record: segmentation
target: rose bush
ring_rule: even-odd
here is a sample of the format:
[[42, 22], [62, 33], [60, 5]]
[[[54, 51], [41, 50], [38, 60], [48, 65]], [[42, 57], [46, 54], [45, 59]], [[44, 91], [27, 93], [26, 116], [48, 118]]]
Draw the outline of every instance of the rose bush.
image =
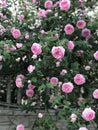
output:
[[[40, 130], [42, 129], [44, 130], [53, 128], [57, 130], [57, 126], [56, 126], [48, 112], [48, 109], [54, 109], [58, 120], [61, 119], [65, 119], [66, 127], [70, 130], [89, 130], [88, 126], [91, 121], [95, 121], [98, 125], [98, 92], [97, 88], [98, 78], [98, 29], [97, 31], [98, 24], [98, 20], [96, 16], [89, 16], [87, 12], [91, 11], [97, 6], [97, 1], [71, 0], [59, 0], [61, 1], [53, 0], [40, 0], [24, 1], [22, 0], [18, 1], [14, 1], [1, 0], [0, 6], [1, 10], [0, 15], [0, 21], [2, 25], [0, 28], [0, 63], [1, 73], [8, 74], [13, 74], [17, 89], [23, 89], [23, 96], [26, 101], [28, 100], [27, 104], [22, 104], [24, 109], [28, 111], [36, 111], [36, 107], [38, 107], [46, 112], [47, 114], [39, 113], [37, 118], [33, 124], [32, 129], [37, 126]], [[25, 130], [24, 126], [21, 124], [17, 124], [16, 130]], [[14, 15], [9, 8], [13, 5], [12, 11], [13, 9]]]

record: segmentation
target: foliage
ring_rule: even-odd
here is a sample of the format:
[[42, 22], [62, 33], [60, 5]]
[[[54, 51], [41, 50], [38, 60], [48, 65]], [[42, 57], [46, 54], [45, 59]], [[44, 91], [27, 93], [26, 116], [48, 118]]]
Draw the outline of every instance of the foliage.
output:
[[[92, 15], [88, 15], [87, 11], [93, 11], [97, 4], [97, 0], [88, 0], [84, 1], [80, 0], [70, 0], [71, 4], [70, 9], [66, 10], [62, 10], [56, 5], [57, 0], [53, 0], [53, 5], [50, 9], [46, 9], [44, 5], [45, 0], [35, 1], [27, 1], [21, 0], [17, 1], [11, 0], [6, 0], [7, 6], [0, 6], [0, 59], [0, 63], [1, 73], [8, 74], [13, 74], [14, 79], [16, 83], [17, 89], [23, 89], [25, 99], [22, 107], [28, 111], [36, 111], [37, 107], [44, 110], [47, 114], [45, 116], [42, 112], [43, 117], [37, 117], [36, 122], [31, 129], [33, 130], [36, 125], [38, 126], [40, 130], [55, 128], [57, 130], [57, 127], [49, 114], [48, 109], [54, 109], [58, 120], [65, 119], [67, 126], [69, 130], [79, 130], [80, 127], [87, 127], [90, 122], [83, 119], [82, 117], [82, 113], [85, 108], [92, 108], [96, 113], [94, 120], [98, 125], [98, 93], [97, 95], [97, 99], [93, 96], [94, 90], [98, 89], [97, 85], [98, 81], [97, 77], [98, 75], [98, 59], [94, 55], [98, 48], [98, 29], [97, 31], [98, 23], [97, 14]], [[55, 58], [52, 53], [53, 47], [62, 47], [65, 51], [63, 58]], [[70, 83], [74, 86], [73, 90], [68, 93], [63, 91], [62, 87], [64, 83]], [[82, 84], [78, 85], [74, 79], [77, 74], [82, 74], [85, 80]], [[66, 24], [71, 24], [74, 28], [74, 32], [68, 35], [64, 29]], [[31, 46], [35, 43], [39, 44], [41, 48], [40, 54], [35, 54]], [[87, 24], [82, 28], [80, 30], [76, 23], [80, 20], [83, 20]], [[22, 33], [17, 39], [13, 34], [13, 29], [17, 29]], [[91, 33], [88, 38], [88, 33], [86, 33], [86, 36], [83, 36], [82, 32], [86, 27]], [[31, 83], [34, 87], [32, 91], [27, 93], [28, 87]], [[71, 117], [72, 114], [78, 115], [77, 116], [76, 120], [73, 121]], [[73, 48], [68, 47], [69, 40], [74, 44]], [[41, 15], [40, 12], [41, 9], [48, 12], [47, 14]], [[18, 81], [16, 76], [21, 74], [25, 76], [22, 80], [19, 76]], [[56, 78], [57, 83], [52, 84], [51, 78]], [[82, 1], [83, 6], [79, 4], [79, 1]], [[25, 100], [29, 100], [26, 105]], [[36, 51], [37, 46], [34, 50]]]

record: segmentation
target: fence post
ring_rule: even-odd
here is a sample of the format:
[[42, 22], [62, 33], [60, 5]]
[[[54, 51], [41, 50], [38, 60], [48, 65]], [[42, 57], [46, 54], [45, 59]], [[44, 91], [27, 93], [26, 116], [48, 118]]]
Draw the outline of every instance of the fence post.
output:
[[17, 95], [17, 104], [20, 105], [21, 103], [21, 88], [18, 88]]
[[11, 102], [11, 76], [9, 76], [7, 82], [7, 94], [6, 101], [9, 105]]

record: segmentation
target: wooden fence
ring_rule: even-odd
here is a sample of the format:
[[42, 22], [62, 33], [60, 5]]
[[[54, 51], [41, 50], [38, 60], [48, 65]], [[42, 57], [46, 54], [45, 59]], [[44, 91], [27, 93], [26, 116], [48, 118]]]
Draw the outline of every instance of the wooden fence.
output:
[[10, 75], [6, 76], [2, 75], [1, 77], [0, 75], [0, 106], [11, 107], [19, 107], [21, 103], [22, 93], [21, 94], [21, 89], [17, 89], [15, 86], [15, 81], [12, 76], [8, 76]]

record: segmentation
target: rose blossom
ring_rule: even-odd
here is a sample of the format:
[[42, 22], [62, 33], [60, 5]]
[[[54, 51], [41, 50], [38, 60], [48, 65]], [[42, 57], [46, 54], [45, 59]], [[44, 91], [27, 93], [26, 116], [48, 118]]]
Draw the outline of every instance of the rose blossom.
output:
[[29, 73], [33, 72], [35, 70], [35, 66], [31, 65], [29, 65], [27, 69]]
[[79, 97], [77, 102], [78, 104], [79, 106], [80, 104], [83, 100], [84, 98], [83, 97]]
[[19, 88], [23, 87], [22, 79], [23, 80], [24, 79], [24, 75], [20, 74], [21, 75], [17, 75], [16, 80], [15, 82], [17, 87]]
[[14, 28], [14, 29], [11, 30], [12, 36], [16, 39], [18, 39], [21, 35], [21, 34], [20, 30]]
[[98, 52], [97, 50], [94, 54], [95, 61], [96, 60], [98, 60]]
[[69, 24], [65, 25], [65, 26], [64, 30], [67, 35], [71, 35], [74, 31], [74, 29], [73, 25]]
[[28, 97], [32, 97], [34, 94], [34, 90], [32, 89], [28, 89], [26, 90], [26, 94]]
[[65, 10], [66, 11], [70, 9], [70, 0], [61, 0], [59, 4], [61, 10]]
[[75, 122], [77, 118], [77, 115], [73, 113], [72, 115], [71, 113], [70, 119], [71, 117], [71, 122]]
[[86, 25], [86, 22], [84, 20], [81, 20], [77, 21], [77, 26], [79, 29], [83, 29]]
[[38, 13], [38, 16], [44, 18], [46, 18], [46, 11], [44, 9], [40, 9]]
[[56, 63], [56, 67], [59, 67], [60, 66], [60, 62], [58, 60]]
[[46, 15], [51, 12], [53, 11], [51, 9], [47, 9], [46, 11]]
[[85, 77], [81, 74], [76, 74], [74, 78], [74, 82], [78, 85], [81, 85], [85, 83]]
[[28, 83], [28, 89], [30, 89], [34, 90], [35, 86], [30, 83], [29, 85]]
[[75, 45], [74, 45], [73, 41], [69, 41], [68, 44], [68, 48], [69, 50], [73, 50]]
[[85, 108], [83, 112], [82, 113], [82, 118], [87, 121], [90, 121], [94, 119], [95, 117], [95, 111], [90, 108]]
[[58, 13], [55, 13], [54, 16], [57, 17], [58, 17]]
[[6, 0], [2, 0], [2, 4], [1, 2], [2, 8], [6, 8], [7, 6]]
[[16, 48], [13, 44], [12, 47], [10, 49], [11, 51], [15, 51], [16, 49]]
[[16, 43], [16, 47], [19, 49], [22, 48], [23, 44], [21, 43]]
[[43, 30], [42, 30], [39, 32], [43, 35], [47, 33]]
[[58, 59], [62, 59], [63, 58], [65, 53], [65, 49], [61, 46], [55, 47], [56, 46], [53, 47], [51, 52], [54, 58]]
[[36, 4], [37, 2], [37, 0], [32, 0], [32, 4]]
[[19, 20], [23, 21], [25, 16], [22, 14], [19, 16]]
[[55, 5], [58, 9], [59, 6], [59, 3], [61, 2], [57, 1], [55, 4]]
[[25, 35], [25, 39], [29, 39], [29, 33], [26, 33]]
[[82, 36], [89, 39], [91, 37], [91, 33], [90, 29], [89, 29], [86, 28], [82, 30]]
[[54, 95], [51, 95], [49, 101], [49, 103], [52, 103], [54, 100]]
[[21, 78], [16, 78], [16, 81], [15, 82], [17, 87], [19, 88], [23, 87], [23, 86]]
[[4, 50], [9, 50], [9, 46], [6, 44], [4, 44]]
[[1, 54], [0, 56], [0, 60], [1, 62], [3, 58]]
[[19, 75], [18, 74], [16, 78], [20, 78], [22, 81], [24, 79], [24, 75], [20, 74]]
[[93, 96], [96, 100], [97, 98], [98, 100], [98, 89], [96, 89], [95, 91], [94, 89]]
[[33, 59], [37, 59], [37, 55], [34, 54], [32, 57]]
[[65, 82], [62, 86], [62, 91], [66, 93], [71, 93], [74, 87], [72, 83], [70, 82], [66, 83]]
[[85, 70], [88, 70], [86, 71], [90, 70], [91, 67], [89, 66], [85, 66]]
[[55, 86], [57, 86], [58, 82], [58, 78], [54, 77], [53, 77], [50, 79], [50, 83], [54, 85]]
[[41, 113], [39, 113], [38, 116], [39, 118], [43, 118], [43, 114]]
[[55, 38], [59, 38], [59, 34], [57, 33], [55, 34], [53, 34], [54, 39]]
[[44, 5], [45, 7], [45, 8], [49, 9], [53, 6], [53, 2], [51, 0], [47, 0]]
[[36, 56], [37, 55], [41, 54], [42, 50], [41, 48], [43, 47], [41, 45], [37, 43], [33, 43], [33, 45], [31, 47], [32, 54], [33, 52]]
[[89, 130], [85, 127], [80, 127], [79, 130]]
[[19, 124], [16, 129], [17, 130], [25, 130], [24, 127], [24, 126], [25, 125]]
[[64, 76], [67, 72], [67, 70], [66, 69], [62, 69], [62, 72], [61, 70], [60, 75]]
[[81, 7], [83, 6], [83, 0], [78, 0], [78, 6]]

